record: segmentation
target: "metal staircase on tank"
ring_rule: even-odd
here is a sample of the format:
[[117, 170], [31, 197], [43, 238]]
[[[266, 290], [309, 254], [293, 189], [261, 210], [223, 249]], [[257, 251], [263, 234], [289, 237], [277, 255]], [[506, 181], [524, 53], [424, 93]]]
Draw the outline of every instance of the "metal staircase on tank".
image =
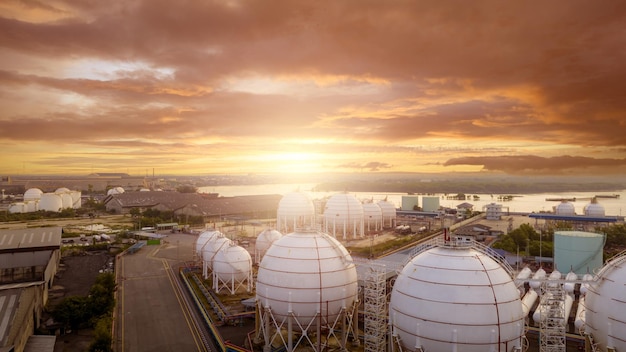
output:
[[384, 265], [372, 265], [367, 268], [364, 281], [364, 352], [386, 352], [386, 347], [387, 319], [386, 303], [386, 269]]
[[540, 324], [540, 352], [566, 352], [566, 328], [563, 322], [568, 317], [565, 317], [565, 292], [561, 283], [550, 282], [547, 280], [541, 283], [542, 299], [545, 309], [541, 314], [545, 314], [545, 320], [542, 316]]

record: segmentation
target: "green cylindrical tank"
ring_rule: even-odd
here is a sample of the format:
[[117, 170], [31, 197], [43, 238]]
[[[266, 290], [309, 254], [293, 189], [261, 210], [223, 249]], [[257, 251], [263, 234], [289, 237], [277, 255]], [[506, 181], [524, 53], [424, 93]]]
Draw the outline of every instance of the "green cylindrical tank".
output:
[[554, 260], [557, 270], [564, 272], [572, 271], [580, 275], [593, 272], [603, 266], [603, 249], [605, 242], [605, 235], [597, 233], [580, 231], [556, 231], [554, 235]]

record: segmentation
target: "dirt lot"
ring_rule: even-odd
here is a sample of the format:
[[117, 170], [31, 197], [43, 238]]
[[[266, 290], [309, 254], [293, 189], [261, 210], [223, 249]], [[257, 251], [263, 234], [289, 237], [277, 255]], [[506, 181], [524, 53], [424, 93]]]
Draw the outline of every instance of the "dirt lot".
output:
[[[49, 301], [48, 306], [52, 307], [60, 302], [63, 298], [71, 296], [86, 296], [100, 271], [108, 267], [108, 263], [113, 261], [113, 257], [105, 252], [87, 252], [83, 255], [63, 257], [61, 261], [61, 265], [54, 282], [54, 284], [50, 291]], [[66, 335], [58, 336], [55, 346], [54, 352], [86, 351], [91, 343], [93, 330], [89, 329], [83, 329], [78, 331], [74, 331]]]

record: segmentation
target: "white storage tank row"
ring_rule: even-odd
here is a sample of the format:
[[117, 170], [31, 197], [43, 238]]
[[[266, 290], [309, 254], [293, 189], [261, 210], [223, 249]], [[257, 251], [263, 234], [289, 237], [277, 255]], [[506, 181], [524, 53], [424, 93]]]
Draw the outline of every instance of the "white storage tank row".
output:
[[71, 191], [66, 188], [60, 188], [55, 191], [56, 192], [46, 193], [37, 188], [30, 188], [24, 194], [24, 202], [14, 203], [9, 206], [9, 213], [21, 213], [34, 212], [39, 210], [55, 212], [59, 212], [63, 209], [70, 208], [77, 209], [81, 207], [81, 191]]
[[196, 241], [195, 252], [198, 257], [202, 259], [203, 273], [203, 278], [208, 279], [210, 270], [213, 281], [213, 289], [218, 292], [225, 289], [231, 294], [235, 294], [240, 287], [247, 286], [247, 291], [251, 291], [252, 279], [252, 258], [246, 249], [237, 245], [217, 230], [209, 230], [201, 233]]
[[[362, 237], [365, 231], [375, 231], [393, 226], [396, 218], [396, 209], [393, 204], [383, 200], [377, 202], [371, 201], [361, 202], [353, 195], [346, 193], [339, 193], [332, 196], [326, 201], [322, 215], [321, 223], [323, 230], [337, 238], [344, 239]], [[289, 233], [301, 229], [317, 229], [316, 211], [314, 203], [306, 193], [298, 191], [286, 194], [279, 203], [277, 214], [277, 230], [283, 233]]]

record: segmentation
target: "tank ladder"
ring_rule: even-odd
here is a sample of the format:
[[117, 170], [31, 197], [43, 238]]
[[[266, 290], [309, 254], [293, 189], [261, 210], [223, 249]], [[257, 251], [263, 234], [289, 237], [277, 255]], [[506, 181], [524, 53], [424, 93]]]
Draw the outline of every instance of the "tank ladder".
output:
[[387, 304], [386, 293], [386, 269], [385, 265], [380, 265], [370, 262], [365, 271], [364, 284], [364, 352], [386, 352], [387, 312], [386, 308]]
[[565, 317], [565, 292], [561, 283], [550, 282], [550, 280], [544, 280], [541, 285], [542, 298], [541, 302], [545, 309], [541, 314], [545, 314], [545, 319], [542, 315], [540, 325], [540, 352], [566, 352], [566, 328], [564, 322], [567, 317]]

